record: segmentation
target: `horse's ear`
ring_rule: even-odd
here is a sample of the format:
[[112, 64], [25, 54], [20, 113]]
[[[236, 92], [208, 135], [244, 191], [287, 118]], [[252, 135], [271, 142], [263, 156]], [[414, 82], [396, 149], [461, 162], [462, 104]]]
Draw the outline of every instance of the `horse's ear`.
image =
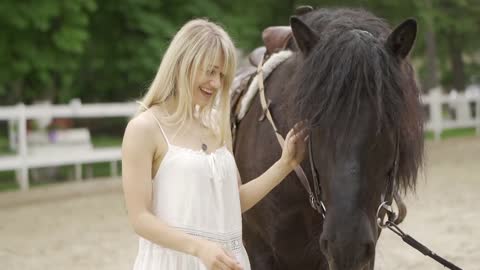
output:
[[417, 22], [413, 19], [407, 19], [394, 29], [387, 39], [386, 46], [396, 55], [402, 58], [404, 58], [408, 55], [412, 48], [416, 38], [417, 30]]
[[290, 19], [290, 23], [292, 30], [293, 35], [297, 45], [304, 55], [308, 54], [318, 41], [318, 37], [316, 33], [308, 26], [296, 16], [292, 16]]

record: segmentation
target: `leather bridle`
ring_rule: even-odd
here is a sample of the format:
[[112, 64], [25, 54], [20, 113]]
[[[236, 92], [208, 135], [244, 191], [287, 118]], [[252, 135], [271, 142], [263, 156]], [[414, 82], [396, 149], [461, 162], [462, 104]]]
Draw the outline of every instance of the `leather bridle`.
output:
[[[322, 200], [322, 192], [317, 168], [313, 156], [313, 143], [312, 136], [310, 136], [308, 146], [309, 160], [312, 176], [312, 181], [309, 181], [303, 168], [299, 164], [294, 170], [297, 176], [304, 187], [308, 194], [311, 207], [324, 218], [326, 214], [326, 207]], [[391, 206], [393, 202], [394, 186], [394, 182], [398, 169], [398, 157], [399, 153], [398, 148], [398, 135], [396, 139], [397, 140], [395, 148], [395, 157], [392, 169], [389, 171], [386, 192], [382, 196], [382, 202], [377, 212], [377, 218], [383, 221], [383, 216], [387, 213], [390, 221], [395, 221], [396, 215], [393, 211]], [[257, 68], [257, 80], [259, 89], [261, 106], [263, 110], [263, 114], [260, 119], [263, 120], [265, 116], [269, 121], [275, 133], [277, 139], [281, 147], [283, 148], [284, 142], [283, 136], [279, 133], [269, 109], [270, 101], [266, 100], [263, 78], [263, 58]], [[313, 192], [311, 187], [310, 182], [313, 182]], [[381, 208], [387, 211], [380, 211]]]

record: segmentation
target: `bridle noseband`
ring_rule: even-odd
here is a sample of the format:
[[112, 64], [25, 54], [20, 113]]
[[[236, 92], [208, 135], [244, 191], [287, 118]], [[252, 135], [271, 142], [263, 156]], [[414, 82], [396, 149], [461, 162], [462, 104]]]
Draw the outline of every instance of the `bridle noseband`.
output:
[[[382, 193], [381, 203], [377, 210], [377, 216], [378, 224], [382, 229], [386, 226], [383, 221], [383, 217], [387, 214], [389, 220], [394, 222], [396, 220], [397, 216], [392, 207], [394, 195], [395, 180], [397, 176], [398, 170], [399, 148], [399, 139], [396, 135], [395, 154], [393, 164], [387, 175], [387, 187], [385, 193]], [[314, 194], [311, 190], [308, 185], [307, 192], [309, 193], [311, 206], [325, 218], [326, 208], [322, 200], [322, 192], [318, 172], [313, 155], [313, 136], [309, 135], [309, 142], [308, 150], [309, 154], [309, 161], [312, 174], [312, 180], [314, 188]], [[381, 212], [382, 208], [387, 212]]]

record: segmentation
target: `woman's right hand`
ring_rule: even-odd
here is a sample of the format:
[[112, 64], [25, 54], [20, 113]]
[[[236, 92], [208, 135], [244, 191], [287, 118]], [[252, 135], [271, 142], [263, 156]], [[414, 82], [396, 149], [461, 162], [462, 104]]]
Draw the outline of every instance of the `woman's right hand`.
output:
[[228, 255], [226, 251], [222, 247], [216, 243], [206, 240], [201, 239], [199, 243], [196, 254], [198, 258], [202, 261], [209, 270], [244, 270], [241, 266], [235, 259]]

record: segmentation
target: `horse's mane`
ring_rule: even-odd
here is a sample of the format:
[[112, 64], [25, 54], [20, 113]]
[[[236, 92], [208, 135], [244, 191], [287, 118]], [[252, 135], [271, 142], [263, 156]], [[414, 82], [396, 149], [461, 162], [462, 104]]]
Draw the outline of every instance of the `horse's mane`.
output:
[[328, 145], [346, 144], [354, 134], [350, 134], [349, 127], [358, 120], [360, 107], [370, 106], [375, 120], [375, 129], [370, 132], [372, 137], [384, 132], [399, 140], [399, 163], [396, 186], [405, 190], [415, 187], [418, 170], [421, 166], [423, 157], [423, 114], [419, 99], [419, 91], [416, 85], [412, 68], [407, 61], [394, 56], [384, 45], [390, 29], [384, 21], [363, 10], [339, 9], [321, 9], [304, 14], [301, 19], [318, 33], [319, 40], [309, 54], [305, 57], [299, 52], [297, 56], [298, 67], [290, 86], [296, 88], [291, 99], [297, 113], [296, 119], [309, 119], [311, 125], [328, 131]]

